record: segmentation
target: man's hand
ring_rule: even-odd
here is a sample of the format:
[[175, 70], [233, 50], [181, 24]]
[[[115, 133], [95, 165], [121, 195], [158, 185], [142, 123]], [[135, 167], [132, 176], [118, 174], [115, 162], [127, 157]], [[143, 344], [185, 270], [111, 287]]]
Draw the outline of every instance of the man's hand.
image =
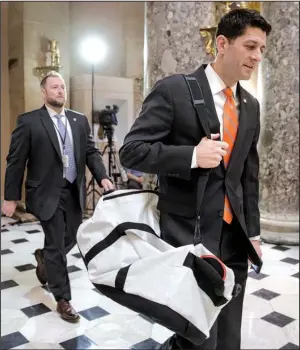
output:
[[261, 259], [262, 256], [262, 252], [260, 244], [260, 240], [251, 240], [251, 242], [256, 251], [256, 252]]
[[106, 178], [101, 181], [101, 186], [105, 189], [103, 190], [108, 191], [114, 189], [114, 186], [109, 179]]
[[143, 177], [138, 177], [138, 181], [141, 185], [143, 182]]
[[229, 147], [228, 143], [220, 141], [215, 140], [219, 138], [220, 134], [211, 134], [211, 139], [207, 139], [207, 137], [204, 137], [197, 146], [196, 149], [197, 166], [201, 168], [214, 168], [219, 166], [223, 156], [227, 154], [227, 151]]
[[8, 201], [4, 200], [2, 207], [2, 213], [7, 216], [10, 217], [12, 217], [15, 211], [17, 206], [17, 202], [15, 201]]

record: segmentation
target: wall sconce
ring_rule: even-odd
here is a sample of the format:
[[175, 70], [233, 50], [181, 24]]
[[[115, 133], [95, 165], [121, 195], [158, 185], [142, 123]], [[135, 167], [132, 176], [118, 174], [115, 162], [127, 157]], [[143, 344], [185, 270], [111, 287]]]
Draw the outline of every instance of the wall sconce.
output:
[[43, 78], [48, 72], [53, 70], [59, 72], [62, 67], [60, 64], [60, 51], [58, 47], [58, 41], [56, 40], [49, 40], [49, 49], [46, 53], [45, 56], [45, 65], [43, 66], [36, 67], [36, 71], [42, 81]]
[[[239, 8], [252, 9], [256, 10], [260, 12], [260, 2], [245, 2], [247, 1], [239, 2], [232, 1], [228, 2], [222, 2], [216, 3], [216, 13], [224, 12], [224, 14], [225, 14], [234, 9]], [[205, 39], [204, 40], [205, 48], [206, 53], [214, 57], [216, 56], [215, 37], [217, 26], [211, 26], [213, 27], [201, 28], [199, 30], [200, 36]], [[216, 18], [216, 23], [218, 23], [220, 18]], [[222, 7], [224, 10], [222, 12]]]
[[239, 8], [250, 9], [260, 12], [261, 8], [260, 7], [260, 2], [252, 2], [244, 1], [238, 2], [233, 1], [229, 2], [225, 2], [225, 13], [229, 12], [231, 10]]
[[202, 38], [203, 37], [205, 40], [205, 49], [206, 53], [213, 56], [214, 57], [216, 56], [215, 37], [215, 35], [217, 27], [214, 26], [214, 27], [201, 28], [199, 31]]

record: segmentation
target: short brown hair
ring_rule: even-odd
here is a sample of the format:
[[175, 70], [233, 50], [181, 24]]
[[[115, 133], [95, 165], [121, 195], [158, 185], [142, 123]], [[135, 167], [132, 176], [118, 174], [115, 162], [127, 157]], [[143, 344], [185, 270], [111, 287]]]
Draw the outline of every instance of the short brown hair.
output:
[[40, 87], [44, 88], [46, 84], [48, 78], [51, 77], [58, 77], [62, 79], [63, 79], [62, 75], [56, 71], [49, 71], [43, 78], [40, 83]]

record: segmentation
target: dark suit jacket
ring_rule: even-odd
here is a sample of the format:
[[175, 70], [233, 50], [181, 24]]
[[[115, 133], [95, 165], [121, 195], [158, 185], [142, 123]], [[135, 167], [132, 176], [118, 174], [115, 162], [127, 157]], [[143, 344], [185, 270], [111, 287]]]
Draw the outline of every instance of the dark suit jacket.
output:
[[[140, 115], [135, 121], [120, 150], [120, 159], [123, 167], [136, 169], [146, 173], [158, 174], [159, 180], [159, 199], [158, 208], [163, 212], [191, 218], [196, 216], [197, 188], [198, 177], [209, 170], [199, 168], [191, 170], [191, 161], [194, 148], [205, 135], [192, 103], [186, 83], [182, 75], [176, 74], [157, 82], [153, 89], [144, 101]], [[237, 137], [228, 167], [226, 171], [223, 162], [211, 171], [201, 207], [201, 230], [204, 234], [209, 235], [222, 230], [225, 188], [234, 212], [246, 237], [260, 235], [260, 218], [258, 206], [258, 172], [259, 164], [257, 148], [260, 126], [258, 101], [238, 84], [239, 112], [239, 127]], [[202, 118], [207, 118], [211, 133], [220, 133], [220, 127], [211, 91], [204, 70], [206, 66], [202, 65], [194, 74], [202, 89], [206, 106]], [[247, 238], [247, 248], [253, 257], [257, 256], [251, 244]]]
[[[61, 192], [61, 188], [63, 183], [63, 166], [61, 152], [57, 136], [53, 122], [45, 106], [41, 108], [24, 114], [18, 117], [16, 129], [13, 131], [9, 153], [7, 157], [7, 166], [5, 180], [5, 200], [21, 200], [22, 186], [25, 168], [27, 162], [27, 178], [25, 183], [26, 191], [26, 205], [27, 211], [31, 213], [41, 220], [47, 220], [51, 218], [57, 208]], [[99, 150], [95, 148], [87, 118], [82, 114], [65, 108], [67, 118], [72, 130], [75, 157], [77, 168], [77, 179], [75, 180], [79, 191], [80, 205], [83, 212], [85, 205], [86, 191], [85, 184], [85, 166], [86, 164], [99, 184], [101, 180], [107, 177], [105, 168]]]

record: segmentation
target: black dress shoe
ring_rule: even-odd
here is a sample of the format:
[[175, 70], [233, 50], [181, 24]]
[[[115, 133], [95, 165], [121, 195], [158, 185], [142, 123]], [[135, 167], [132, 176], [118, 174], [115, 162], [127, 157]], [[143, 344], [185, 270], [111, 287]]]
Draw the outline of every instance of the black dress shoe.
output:
[[47, 281], [45, 267], [44, 260], [43, 258], [41, 249], [37, 249], [34, 254], [37, 262], [36, 275], [40, 283], [43, 285], [47, 284]]
[[79, 314], [77, 313], [71, 305], [70, 302], [63, 299], [60, 299], [57, 303], [57, 311], [61, 316], [64, 320], [75, 323], [76, 322], [78, 322], [80, 318]]

